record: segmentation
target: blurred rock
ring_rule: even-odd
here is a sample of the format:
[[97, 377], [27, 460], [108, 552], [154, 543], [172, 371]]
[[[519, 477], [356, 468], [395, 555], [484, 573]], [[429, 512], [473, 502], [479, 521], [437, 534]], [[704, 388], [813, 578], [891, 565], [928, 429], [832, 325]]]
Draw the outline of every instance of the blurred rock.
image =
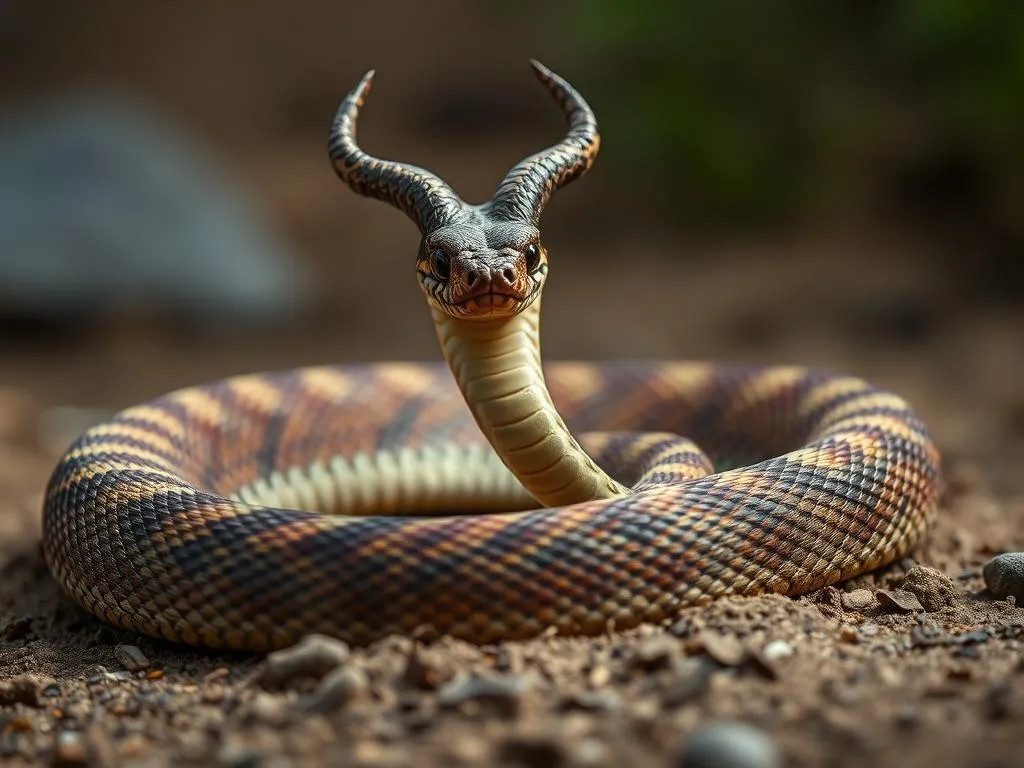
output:
[[1015, 598], [1018, 604], [1024, 604], [1024, 552], [1010, 552], [998, 555], [986, 562], [983, 568], [983, 574], [986, 585], [991, 593], [1000, 600], [1011, 596]]
[[53, 321], [69, 320], [108, 306], [143, 306], [182, 315], [201, 324], [228, 326], [287, 318], [301, 309], [309, 283], [288, 247], [263, 223], [261, 214], [214, 170], [213, 164], [175, 130], [141, 108], [108, 94], [97, 93], [52, 103], [0, 119], [0, 311], [11, 316]]
[[677, 764], [683, 768], [778, 768], [782, 763], [778, 750], [773, 741], [766, 733], [752, 726], [742, 723], [725, 721], [706, 725], [693, 732], [684, 740], [678, 755]]

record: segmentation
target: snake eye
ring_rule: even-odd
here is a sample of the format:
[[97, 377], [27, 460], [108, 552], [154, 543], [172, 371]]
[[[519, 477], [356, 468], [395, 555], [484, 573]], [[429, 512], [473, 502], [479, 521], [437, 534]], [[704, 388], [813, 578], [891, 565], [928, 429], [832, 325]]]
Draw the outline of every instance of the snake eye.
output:
[[450, 259], [447, 254], [443, 249], [435, 249], [431, 254], [430, 261], [432, 270], [437, 278], [443, 280], [447, 280], [450, 276], [451, 267], [450, 263]]
[[530, 243], [524, 251], [526, 262], [527, 271], [532, 273], [540, 266], [540, 250], [538, 245], [534, 243]]

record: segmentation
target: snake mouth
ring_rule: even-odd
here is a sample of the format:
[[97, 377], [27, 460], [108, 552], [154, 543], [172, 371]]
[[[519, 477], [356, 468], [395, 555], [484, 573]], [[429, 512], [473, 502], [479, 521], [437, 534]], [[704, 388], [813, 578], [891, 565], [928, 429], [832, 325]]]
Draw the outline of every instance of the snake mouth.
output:
[[511, 314], [519, 312], [523, 307], [526, 297], [486, 288], [452, 304], [463, 311], [478, 314]]

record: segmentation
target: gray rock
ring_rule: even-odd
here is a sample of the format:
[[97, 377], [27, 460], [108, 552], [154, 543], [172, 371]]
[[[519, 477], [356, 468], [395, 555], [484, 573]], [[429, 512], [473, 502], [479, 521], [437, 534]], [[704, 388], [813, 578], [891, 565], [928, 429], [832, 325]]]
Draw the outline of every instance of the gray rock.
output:
[[778, 768], [782, 763], [778, 750], [773, 741], [765, 732], [744, 723], [723, 721], [706, 725], [694, 731], [684, 740], [678, 755], [677, 765], [681, 768]]
[[142, 305], [224, 325], [289, 316], [303, 306], [308, 280], [301, 272], [289, 248], [261, 219], [261, 213], [213, 169], [213, 163], [162, 120], [120, 97], [98, 93], [67, 99], [6, 116], [0, 123], [0, 310], [32, 317], [60, 319], [85, 314], [104, 306]]
[[314, 678], [321, 679], [330, 672], [346, 663], [351, 655], [348, 645], [333, 637], [315, 633], [305, 636], [298, 644], [270, 653], [255, 678], [260, 685], [266, 688], [282, 687], [302, 678]]
[[999, 555], [988, 561], [983, 568], [983, 576], [989, 591], [996, 597], [1002, 599], [1013, 596], [1018, 604], [1024, 604], [1024, 552], [1011, 552]]

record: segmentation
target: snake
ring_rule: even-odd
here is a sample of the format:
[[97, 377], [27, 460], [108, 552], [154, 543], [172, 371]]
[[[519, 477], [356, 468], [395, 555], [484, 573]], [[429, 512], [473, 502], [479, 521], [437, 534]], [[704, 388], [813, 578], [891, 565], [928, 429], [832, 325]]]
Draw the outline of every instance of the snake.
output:
[[567, 133], [558, 143], [515, 164], [485, 204], [469, 204], [430, 170], [369, 155], [356, 142], [356, 123], [375, 74], [371, 69], [341, 103], [330, 126], [328, 149], [334, 171], [352, 191], [402, 210], [421, 231], [414, 269], [442, 349], [443, 361], [325, 365], [241, 375], [181, 389], [125, 409], [83, 432], [59, 459], [44, 493], [42, 545], [48, 568], [65, 593], [90, 614], [123, 629], [188, 645], [265, 652], [286, 647], [315, 632], [359, 646], [393, 635], [454, 638], [483, 646], [545, 635], [591, 636], [677, 621], [684, 610], [726, 596], [803, 595], [891, 563], [913, 551], [936, 516], [942, 486], [939, 450], [906, 400], [859, 378], [796, 366], [622, 359], [599, 363], [541, 361], [540, 300], [550, 265], [538, 222], [553, 192], [589, 171], [601, 144], [595, 115], [580, 93], [561, 77], [532, 59], [533, 71], [566, 117]]

